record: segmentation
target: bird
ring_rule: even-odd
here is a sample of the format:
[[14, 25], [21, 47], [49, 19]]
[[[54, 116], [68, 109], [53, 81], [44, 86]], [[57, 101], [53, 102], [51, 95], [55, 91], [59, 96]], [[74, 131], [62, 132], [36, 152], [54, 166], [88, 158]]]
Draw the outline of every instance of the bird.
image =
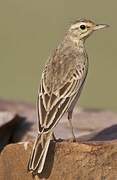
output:
[[28, 168], [29, 171], [36, 175], [42, 173], [45, 164], [46, 158], [50, 144], [50, 143], [54, 136], [53, 132], [53, 128], [57, 125], [59, 121], [66, 112], [68, 113], [68, 120], [70, 125], [73, 138], [74, 142], [76, 139], [74, 133], [72, 122], [72, 116], [75, 105], [78, 100], [82, 90], [88, 72], [89, 62], [87, 53], [85, 47], [85, 40], [94, 32], [101, 29], [108, 27], [108, 24], [97, 24], [91, 20], [85, 19], [80, 19], [72, 23], [65, 35], [62, 41], [58, 46], [52, 53], [48, 60], [42, 73], [40, 84], [38, 91], [37, 104], [37, 110], [38, 130], [38, 134], [33, 147], [32, 152], [29, 159]]

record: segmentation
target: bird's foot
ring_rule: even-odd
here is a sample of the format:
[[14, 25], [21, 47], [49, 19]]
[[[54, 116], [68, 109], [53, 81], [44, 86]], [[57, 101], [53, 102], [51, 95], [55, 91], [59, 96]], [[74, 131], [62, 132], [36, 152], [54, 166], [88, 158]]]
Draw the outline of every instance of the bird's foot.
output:
[[69, 139], [69, 142], [76, 142], [77, 141], [76, 137], [73, 137]]

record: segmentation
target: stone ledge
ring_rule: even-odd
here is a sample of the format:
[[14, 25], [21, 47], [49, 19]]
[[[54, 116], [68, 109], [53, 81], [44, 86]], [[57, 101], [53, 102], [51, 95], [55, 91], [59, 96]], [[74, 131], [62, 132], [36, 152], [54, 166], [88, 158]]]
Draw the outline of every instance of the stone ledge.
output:
[[64, 141], [58, 142], [56, 143], [52, 142], [51, 145], [48, 155], [46, 164], [43, 173], [39, 176], [41, 177], [35, 177], [35, 178], [30, 174], [32, 173], [27, 172], [27, 165], [30, 153], [32, 148], [32, 144], [31, 142], [27, 142], [7, 145], [3, 150], [1, 153], [0, 158], [0, 180], [28, 180], [44, 178], [51, 180], [95, 180], [103, 180], [101, 179], [110, 180], [115, 180], [117, 177], [117, 142], [115, 139], [114, 141], [90, 142], [78, 142], [72, 143], [74, 142]]

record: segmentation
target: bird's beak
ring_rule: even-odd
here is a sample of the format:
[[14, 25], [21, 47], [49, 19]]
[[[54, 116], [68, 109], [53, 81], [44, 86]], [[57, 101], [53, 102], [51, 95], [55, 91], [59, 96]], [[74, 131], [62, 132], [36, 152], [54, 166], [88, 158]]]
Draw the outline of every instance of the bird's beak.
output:
[[93, 30], [95, 31], [101, 29], [109, 27], [109, 25], [105, 24], [96, 24], [98, 25], [94, 26]]

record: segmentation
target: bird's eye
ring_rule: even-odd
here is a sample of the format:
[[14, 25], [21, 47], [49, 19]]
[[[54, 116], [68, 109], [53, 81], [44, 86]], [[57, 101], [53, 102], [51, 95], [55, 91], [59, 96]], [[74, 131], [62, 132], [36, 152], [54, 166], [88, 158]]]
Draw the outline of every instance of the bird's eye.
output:
[[81, 30], [85, 30], [86, 28], [86, 26], [85, 25], [81, 25], [80, 28]]

